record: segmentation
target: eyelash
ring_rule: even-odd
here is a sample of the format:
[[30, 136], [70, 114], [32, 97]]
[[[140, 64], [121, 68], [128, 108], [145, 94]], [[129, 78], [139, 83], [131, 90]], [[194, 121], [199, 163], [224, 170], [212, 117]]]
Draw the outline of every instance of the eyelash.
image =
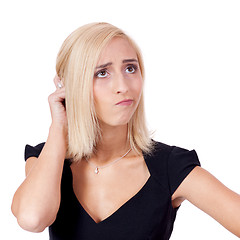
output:
[[[95, 77], [99, 77], [97, 76], [102, 72], [107, 72], [107, 69], [105, 68], [100, 70], [94, 74]], [[101, 78], [101, 77], [100, 76], [100, 78]]]
[[126, 69], [128, 69], [130, 67], [134, 69], [134, 73], [133, 71], [134, 74], [138, 69], [138, 66], [134, 64], [129, 64], [131, 65], [128, 65]]
[[[138, 70], [138, 66], [134, 64], [131, 64], [127, 66], [125, 70], [126, 71], [129, 67], [130, 69], [130, 67], [134, 69], [134, 72], [133, 73], [129, 73], [129, 74], [133, 74]], [[98, 78], [98, 77], [101, 78], [105, 78], [103, 77], [102, 77], [97, 76], [102, 72], [107, 72], [107, 68], [104, 68], [100, 70], [93, 75]]]

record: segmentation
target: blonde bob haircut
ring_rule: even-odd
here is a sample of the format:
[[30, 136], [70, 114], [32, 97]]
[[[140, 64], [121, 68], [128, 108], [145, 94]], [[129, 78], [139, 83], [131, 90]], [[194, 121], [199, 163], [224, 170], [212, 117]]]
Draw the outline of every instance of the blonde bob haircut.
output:
[[[56, 62], [56, 70], [57, 74], [62, 80], [65, 87], [66, 95], [65, 103], [68, 123], [68, 148], [66, 157], [75, 161], [80, 160], [84, 157], [89, 158], [93, 152], [97, 151], [96, 147], [98, 142], [101, 138], [101, 131], [95, 109], [94, 105], [93, 84], [94, 71], [101, 53], [108, 43], [115, 37], [122, 37], [128, 40], [136, 52], [139, 63], [141, 74], [144, 80], [144, 68], [141, 53], [139, 49], [132, 39], [126, 35], [123, 31], [110, 24], [101, 22], [99, 23], [93, 23], [85, 25], [77, 29], [71, 34], [67, 38], [62, 45], [58, 54]], [[150, 152], [152, 144], [149, 132], [146, 126], [144, 110], [143, 94], [136, 110], [128, 124], [128, 139], [133, 150], [140, 154], [140, 151]]]

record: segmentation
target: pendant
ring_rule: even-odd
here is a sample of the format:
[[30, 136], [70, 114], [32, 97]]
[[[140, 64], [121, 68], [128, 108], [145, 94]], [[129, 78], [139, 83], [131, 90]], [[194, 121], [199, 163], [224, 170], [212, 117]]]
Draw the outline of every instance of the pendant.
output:
[[97, 175], [99, 172], [98, 167], [96, 167], [95, 172]]

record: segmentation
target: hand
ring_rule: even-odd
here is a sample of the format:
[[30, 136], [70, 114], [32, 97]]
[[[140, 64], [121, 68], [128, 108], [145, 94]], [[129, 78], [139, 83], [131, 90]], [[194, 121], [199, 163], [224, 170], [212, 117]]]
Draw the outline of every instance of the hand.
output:
[[49, 102], [52, 119], [52, 124], [67, 129], [67, 120], [65, 104], [65, 88], [60, 78], [56, 75], [54, 78], [54, 83], [56, 87], [56, 91], [49, 96], [48, 98], [48, 102]]

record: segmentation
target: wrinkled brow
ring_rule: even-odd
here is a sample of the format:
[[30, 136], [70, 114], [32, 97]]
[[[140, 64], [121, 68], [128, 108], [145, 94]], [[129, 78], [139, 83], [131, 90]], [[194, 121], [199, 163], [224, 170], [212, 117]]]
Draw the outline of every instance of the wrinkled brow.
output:
[[[112, 62], [108, 62], [108, 63], [97, 66], [95, 69], [104, 68], [105, 68], [113, 64]], [[134, 62], [139, 62], [135, 59], [125, 59], [121, 62], [123, 63]]]

